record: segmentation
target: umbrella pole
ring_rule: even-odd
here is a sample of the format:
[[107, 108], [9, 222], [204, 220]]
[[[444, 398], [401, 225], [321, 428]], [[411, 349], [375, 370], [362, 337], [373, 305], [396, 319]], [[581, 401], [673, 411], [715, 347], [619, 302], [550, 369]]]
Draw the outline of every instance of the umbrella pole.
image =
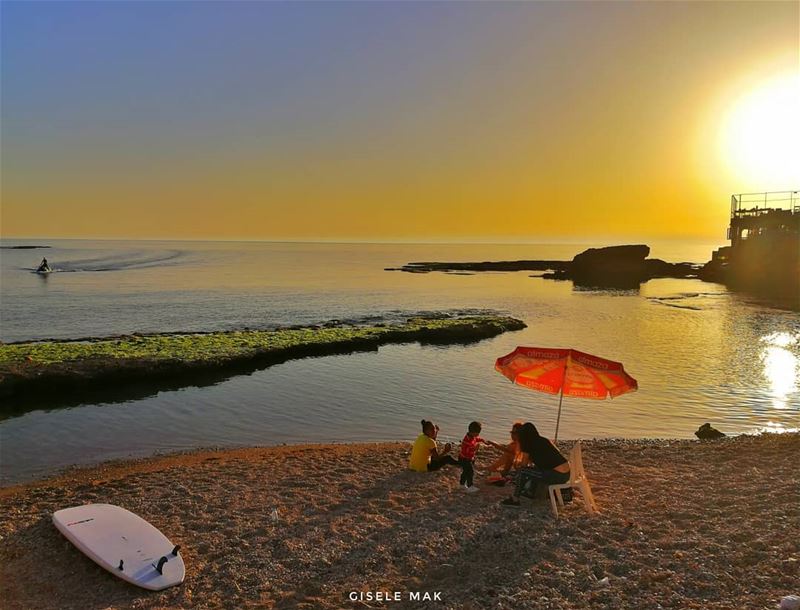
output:
[[560, 395], [559, 405], [557, 418], [557, 422], [555, 432], [555, 439], [553, 440], [557, 441], [558, 437], [558, 433], [560, 421], [561, 409], [563, 398], [563, 382], [562, 385]]

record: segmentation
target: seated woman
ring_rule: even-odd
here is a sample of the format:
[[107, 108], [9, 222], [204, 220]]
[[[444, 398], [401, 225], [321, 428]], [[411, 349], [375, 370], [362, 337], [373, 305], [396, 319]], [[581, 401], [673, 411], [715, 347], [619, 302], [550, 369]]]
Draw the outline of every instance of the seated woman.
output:
[[510, 433], [511, 437], [511, 442], [507, 445], [493, 445], [502, 452], [501, 456], [486, 469], [491, 474], [499, 473], [503, 476], [507, 476], [511, 471], [527, 464], [523, 463], [523, 455], [519, 447], [519, 438], [518, 434], [519, 430], [522, 426], [522, 422], [514, 422]]
[[421, 472], [427, 472], [437, 470], [446, 464], [459, 466], [459, 462], [450, 455], [448, 455], [451, 449], [451, 444], [447, 443], [440, 454], [438, 450], [436, 440], [438, 434], [439, 428], [431, 422], [426, 420], [421, 420], [422, 432], [414, 442], [409, 462], [409, 469]]
[[507, 506], [520, 506], [519, 499], [527, 484], [531, 482], [535, 485], [541, 483], [547, 485], [564, 483], [570, 480], [570, 468], [567, 460], [550, 440], [544, 437], [540, 436], [535, 426], [529, 422], [521, 426], [518, 434], [521, 451], [529, 457], [534, 465], [524, 467], [514, 473], [515, 488], [512, 496], [501, 502]]

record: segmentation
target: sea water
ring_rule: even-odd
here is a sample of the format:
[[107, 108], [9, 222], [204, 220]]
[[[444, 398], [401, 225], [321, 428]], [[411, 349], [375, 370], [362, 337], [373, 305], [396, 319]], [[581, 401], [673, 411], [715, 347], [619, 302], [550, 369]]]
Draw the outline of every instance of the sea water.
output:
[[[465, 261], [543, 259], [567, 260], [592, 244], [372, 244], [29, 240], [4, 240], [0, 252], [0, 339], [5, 341], [106, 336], [136, 332], [197, 331], [274, 327], [335, 321], [359, 323], [394, 322], [419, 312], [499, 311], [525, 320], [527, 329], [465, 346], [391, 345], [372, 352], [289, 361], [256, 372], [132, 399], [0, 416], [0, 457], [4, 484], [44, 475], [69, 465], [199, 447], [338, 441], [406, 440], [416, 436], [421, 418], [438, 422], [444, 438], [460, 439], [472, 419], [484, 422], [484, 436], [503, 442], [513, 420], [531, 420], [548, 435], [554, 432], [558, 398], [514, 386], [492, 369], [495, 359], [521, 345], [574, 348], [622, 362], [639, 383], [639, 391], [606, 401], [564, 399], [560, 438], [627, 437], [689, 438], [704, 421], [730, 434], [798, 428], [800, 415], [800, 313], [790, 305], [730, 292], [724, 286], [694, 280], [664, 279], [648, 281], [635, 291], [588, 290], [534, 276], [537, 272], [455, 274], [413, 274], [383, 270], [414, 261]], [[705, 262], [718, 244], [651, 243], [651, 255], [672, 262]], [[32, 272], [45, 255], [55, 272], [45, 277]], [[9, 249], [30, 244], [51, 245], [49, 249]]]

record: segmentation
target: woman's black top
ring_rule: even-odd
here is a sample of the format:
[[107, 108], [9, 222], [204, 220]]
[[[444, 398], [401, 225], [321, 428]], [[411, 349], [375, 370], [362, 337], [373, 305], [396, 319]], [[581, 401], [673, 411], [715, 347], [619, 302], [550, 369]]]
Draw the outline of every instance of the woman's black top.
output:
[[545, 437], [539, 436], [532, 439], [531, 443], [529, 443], [527, 447], [521, 443], [521, 450], [528, 454], [536, 467], [545, 470], [551, 470], [558, 466], [567, 462], [567, 461], [554, 445]]

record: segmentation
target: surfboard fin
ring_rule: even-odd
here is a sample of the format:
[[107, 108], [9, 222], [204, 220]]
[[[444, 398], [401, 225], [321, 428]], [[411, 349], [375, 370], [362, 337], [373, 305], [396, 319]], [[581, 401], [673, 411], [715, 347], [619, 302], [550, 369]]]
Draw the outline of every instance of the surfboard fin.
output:
[[180, 548], [180, 545], [175, 545], [171, 553], [173, 556], [177, 556]]
[[122, 571], [123, 569], [123, 562], [122, 558], [119, 563], [118, 570]]
[[163, 566], [168, 560], [166, 556], [162, 556], [159, 560], [157, 565], [153, 563], [153, 566], [159, 574], [163, 574]]

